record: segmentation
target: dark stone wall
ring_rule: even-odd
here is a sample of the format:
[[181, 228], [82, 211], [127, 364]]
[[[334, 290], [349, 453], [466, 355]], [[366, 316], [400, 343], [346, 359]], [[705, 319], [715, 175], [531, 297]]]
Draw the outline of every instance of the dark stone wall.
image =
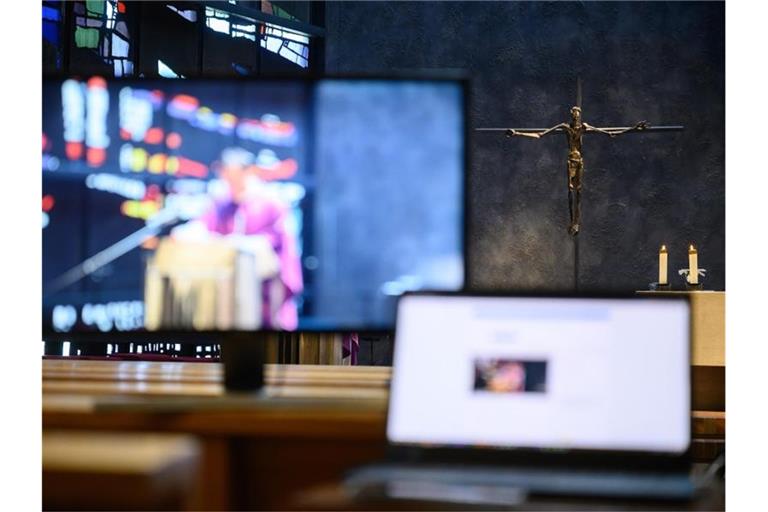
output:
[[[359, 2], [351, 3], [329, 2], [326, 6], [326, 68], [329, 73], [390, 72], [401, 70], [452, 68], [466, 69], [472, 80], [470, 127], [549, 127], [565, 120], [576, 96], [576, 77], [582, 77], [584, 121], [597, 126], [626, 125], [642, 120], [655, 124], [683, 124], [685, 132], [633, 134], [613, 139], [593, 134], [584, 139], [585, 171], [579, 265], [579, 289], [623, 291], [642, 289], [657, 278], [657, 250], [663, 242], [670, 248], [670, 279], [678, 288], [683, 282], [675, 270], [687, 266], [687, 244], [693, 242], [699, 247], [699, 266], [707, 269], [706, 288], [722, 290], [725, 286], [724, 71], [724, 3], [608, 2], [468, 2]], [[566, 231], [568, 218], [565, 139], [556, 133], [541, 141], [473, 132], [469, 141], [472, 154], [469, 185], [470, 283], [474, 288], [572, 290], [574, 286], [574, 246]]]

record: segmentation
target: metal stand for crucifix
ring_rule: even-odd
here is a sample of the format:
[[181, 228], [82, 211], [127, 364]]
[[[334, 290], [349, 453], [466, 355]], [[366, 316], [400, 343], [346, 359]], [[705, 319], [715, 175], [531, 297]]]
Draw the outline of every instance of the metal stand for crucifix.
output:
[[578, 234], [580, 230], [581, 194], [584, 165], [582, 150], [582, 138], [584, 134], [598, 133], [613, 137], [627, 133], [638, 132], [681, 131], [684, 126], [649, 126], [646, 121], [641, 121], [631, 127], [594, 127], [582, 121], [581, 95], [581, 79], [577, 83], [577, 98], [576, 105], [571, 108], [571, 118], [570, 123], [561, 123], [548, 129], [542, 128], [476, 128], [476, 131], [493, 132], [502, 131], [509, 137], [518, 136], [538, 139], [553, 132], [560, 132], [566, 135], [569, 150], [567, 160], [568, 194], [570, 222], [568, 228], [568, 233], [572, 236], [574, 249], [574, 289], [578, 292], [579, 250]]

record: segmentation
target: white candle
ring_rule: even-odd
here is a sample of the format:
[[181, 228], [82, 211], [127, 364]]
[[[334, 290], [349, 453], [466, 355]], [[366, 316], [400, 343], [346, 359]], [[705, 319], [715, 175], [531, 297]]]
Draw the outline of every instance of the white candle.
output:
[[689, 271], [688, 282], [691, 284], [698, 284], [698, 261], [697, 252], [694, 246], [690, 245], [688, 253], [689, 255]]
[[668, 254], [666, 246], [662, 245], [659, 251], [659, 271], [658, 284], [663, 285], [667, 285], [668, 273]]

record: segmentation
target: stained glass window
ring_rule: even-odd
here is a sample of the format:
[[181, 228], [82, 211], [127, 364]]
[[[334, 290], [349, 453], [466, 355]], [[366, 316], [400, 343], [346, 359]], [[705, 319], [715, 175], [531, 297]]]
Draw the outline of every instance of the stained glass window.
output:
[[175, 12], [180, 16], [188, 21], [193, 23], [197, 21], [197, 12], [192, 9], [184, 9], [170, 4], [166, 6], [172, 11]]
[[148, 77], [159, 76], [158, 61], [161, 61], [177, 75], [188, 77], [198, 76], [201, 72], [201, 50], [202, 50], [200, 25], [203, 21], [204, 8], [195, 2], [142, 2], [138, 24], [140, 38], [134, 43], [139, 63], [138, 73]]
[[310, 22], [310, 2], [302, 1], [285, 1], [261, 0], [260, 5], [262, 12], [290, 20]]
[[296, 72], [309, 69], [314, 38], [322, 39], [322, 29], [311, 24], [310, 15], [322, 21], [323, 7], [304, 1], [274, 0], [248, 0], [217, 3], [167, 0], [163, 2], [132, 2], [120, 0], [82, 0], [69, 2], [53, 0], [44, 0], [42, 5], [43, 66], [44, 72], [61, 72], [107, 76], [196, 76], [201, 73], [254, 75], [259, 73]]
[[257, 25], [254, 21], [217, 9], [206, 7], [206, 26], [215, 31], [221, 33], [226, 34], [234, 38], [242, 37], [255, 42], [256, 40]]
[[58, 1], [44, 1], [42, 4], [42, 26], [43, 48], [43, 69], [47, 71], [55, 71], [62, 69], [62, 60], [61, 41], [63, 10], [63, 3]]
[[260, 26], [261, 34], [261, 46], [271, 52], [275, 53], [288, 60], [304, 68], [308, 67], [309, 51], [309, 37], [299, 32], [290, 31], [278, 26], [267, 23]]
[[223, 33], [229, 35], [230, 31], [229, 13], [221, 10], [208, 7], [206, 7], [206, 26], [217, 32]]
[[115, 0], [88, 0], [84, 2], [75, 2], [73, 8], [75, 20], [74, 41], [75, 49], [92, 50], [110, 68], [115, 76], [130, 76], [134, 74], [134, 64], [131, 54], [131, 36], [128, 23], [126, 2]]
[[166, 78], [186, 78], [182, 75], [178, 74], [174, 71], [161, 60], [158, 60], [157, 63], [158, 69], [157, 71], [160, 76]]
[[256, 42], [257, 32], [257, 26], [260, 46], [303, 68], [307, 68], [309, 63], [309, 36], [300, 32], [286, 29], [277, 25], [266, 23], [258, 23], [252, 20], [218, 9], [206, 7], [206, 26], [213, 31], [227, 35], [233, 38], [243, 38]]

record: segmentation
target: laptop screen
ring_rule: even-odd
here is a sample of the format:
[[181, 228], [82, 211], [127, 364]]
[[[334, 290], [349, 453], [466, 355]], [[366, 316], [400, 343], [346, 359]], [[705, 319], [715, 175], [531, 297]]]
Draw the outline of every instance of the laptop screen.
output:
[[689, 304], [685, 299], [655, 298], [618, 299], [596, 298], [537, 298], [414, 294], [404, 296], [399, 303], [387, 433], [390, 443], [456, 447], [608, 450], [677, 453], [685, 452], [690, 442]]

